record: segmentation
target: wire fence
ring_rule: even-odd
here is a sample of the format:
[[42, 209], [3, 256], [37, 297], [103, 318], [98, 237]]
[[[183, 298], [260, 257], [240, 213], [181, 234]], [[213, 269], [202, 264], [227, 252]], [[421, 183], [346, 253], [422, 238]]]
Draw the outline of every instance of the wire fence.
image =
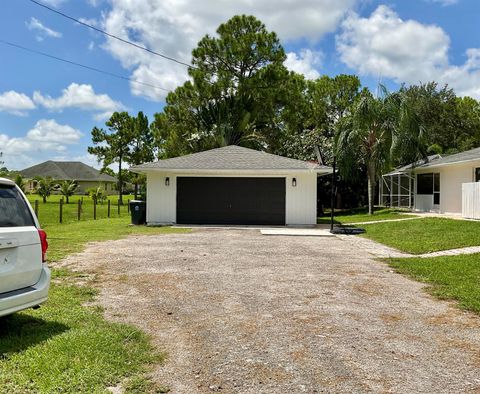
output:
[[110, 198], [101, 201], [97, 201], [89, 197], [77, 196], [71, 196], [67, 204], [65, 197], [43, 203], [41, 199], [35, 198], [30, 198], [30, 201], [37, 217], [42, 226], [46, 225], [55, 224], [70, 223], [78, 221], [94, 220], [111, 218], [130, 217], [130, 198], [124, 199], [122, 204], [119, 199]]

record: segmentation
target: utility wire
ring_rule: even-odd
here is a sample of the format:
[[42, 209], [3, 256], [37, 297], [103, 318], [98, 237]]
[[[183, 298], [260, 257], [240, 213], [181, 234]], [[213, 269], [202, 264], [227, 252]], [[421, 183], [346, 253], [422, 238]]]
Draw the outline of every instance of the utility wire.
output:
[[107, 75], [141, 85], [147, 86], [153, 88], [168, 92], [171, 90], [161, 87], [157, 86], [124, 76], [107, 71], [97, 68], [82, 64], [69, 60], [65, 59], [43, 52], [29, 48], [1, 39], [0, 38], [0, 43], [26, 51], [32, 53], [53, 59], [59, 61], [87, 69], [93, 71]]
[[28, 0], [33, 3], [50, 11], [73, 21], [86, 27], [103, 34], [109, 37], [120, 41], [127, 44], [135, 47], [139, 49], [144, 50], [150, 53], [176, 63], [190, 68], [196, 69], [198, 68], [192, 65], [174, 58], [170, 56], [152, 50], [144, 46], [135, 43], [117, 36], [106, 31], [91, 25], [47, 5], [35, 0]]

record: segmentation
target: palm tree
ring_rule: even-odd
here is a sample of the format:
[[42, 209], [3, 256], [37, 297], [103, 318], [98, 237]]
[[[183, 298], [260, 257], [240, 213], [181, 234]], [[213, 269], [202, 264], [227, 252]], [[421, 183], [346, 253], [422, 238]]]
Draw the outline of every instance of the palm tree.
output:
[[339, 126], [339, 131], [336, 137], [335, 148], [340, 166], [340, 172], [347, 177], [352, 176], [360, 165], [366, 166], [368, 181], [368, 210], [370, 215], [374, 213], [374, 197], [377, 178], [389, 166], [394, 139], [400, 112], [400, 96], [396, 94], [388, 94], [385, 88], [381, 87], [381, 95], [375, 97], [367, 90], [363, 91], [358, 102], [354, 105], [350, 115], [346, 117]]
[[50, 196], [56, 185], [56, 184], [51, 177], [35, 177], [36, 182], [37, 180], [37, 185], [36, 192], [42, 197], [43, 201], [43, 203], [46, 203], [48, 197]]
[[69, 202], [69, 197], [73, 195], [78, 187], [78, 185], [75, 180], [64, 180], [66, 181], [62, 181], [59, 185], [59, 190], [62, 195], [65, 196], [67, 205]]

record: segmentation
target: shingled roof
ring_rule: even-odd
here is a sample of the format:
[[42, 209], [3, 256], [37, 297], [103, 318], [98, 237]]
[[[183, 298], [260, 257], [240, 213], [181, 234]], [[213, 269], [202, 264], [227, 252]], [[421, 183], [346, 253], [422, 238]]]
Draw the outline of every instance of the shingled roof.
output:
[[480, 161], [480, 148], [475, 148], [470, 150], [446, 156], [437, 155], [429, 156], [427, 161], [424, 160], [401, 167], [388, 174], [383, 175], [385, 176], [394, 175], [401, 173], [405, 173], [413, 170], [422, 169], [434, 168], [439, 167], [461, 163], [475, 161]]
[[37, 176], [46, 177], [50, 177], [55, 180], [69, 180], [84, 181], [107, 182], [116, 182], [117, 179], [107, 174], [103, 174], [98, 170], [81, 162], [75, 161], [47, 161], [19, 171], [22, 176], [28, 178], [33, 178]]
[[435, 167], [453, 164], [458, 163], [480, 160], [480, 148], [475, 148], [470, 150], [442, 157], [438, 159], [424, 164], [417, 168], [424, 168]]
[[129, 169], [135, 172], [143, 172], [151, 170], [167, 170], [171, 171], [180, 170], [307, 170], [328, 173], [332, 171], [331, 167], [320, 165], [310, 162], [293, 159], [264, 152], [237, 146], [232, 145], [224, 147], [213, 149], [201, 152], [139, 165]]

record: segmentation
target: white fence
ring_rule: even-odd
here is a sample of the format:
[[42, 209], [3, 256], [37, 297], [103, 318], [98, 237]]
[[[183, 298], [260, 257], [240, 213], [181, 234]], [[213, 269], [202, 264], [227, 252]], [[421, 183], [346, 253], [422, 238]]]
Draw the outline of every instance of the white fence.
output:
[[475, 219], [480, 219], [480, 182], [476, 182], [472, 183], [462, 183], [462, 215], [464, 218]]

